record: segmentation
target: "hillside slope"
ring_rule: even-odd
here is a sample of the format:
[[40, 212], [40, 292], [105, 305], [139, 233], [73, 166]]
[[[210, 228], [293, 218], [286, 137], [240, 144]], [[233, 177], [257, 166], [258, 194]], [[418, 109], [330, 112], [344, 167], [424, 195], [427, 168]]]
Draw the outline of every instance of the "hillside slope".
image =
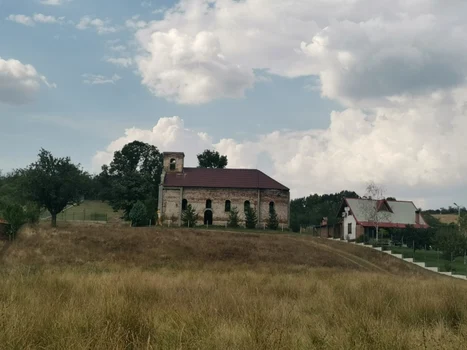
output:
[[253, 265], [276, 265], [280, 267], [300, 266], [311, 267], [325, 267], [387, 273], [426, 275], [426, 271], [378, 252], [363, 248], [306, 236], [290, 235], [273, 235], [242, 232], [231, 232], [195, 229], [184, 229], [136, 228], [106, 225], [73, 225], [69, 224], [57, 229], [52, 229], [44, 225], [34, 228], [27, 228], [4, 254], [3, 261], [9, 265], [23, 264], [28, 265], [64, 265], [107, 264], [142, 267], [208, 265], [227, 263]]

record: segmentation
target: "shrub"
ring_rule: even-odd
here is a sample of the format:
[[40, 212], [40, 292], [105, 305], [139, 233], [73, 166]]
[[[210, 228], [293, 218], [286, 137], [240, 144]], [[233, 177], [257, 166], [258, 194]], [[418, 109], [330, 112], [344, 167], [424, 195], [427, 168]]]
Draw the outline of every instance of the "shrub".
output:
[[192, 204], [188, 204], [186, 210], [183, 211], [181, 221], [182, 219], [182, 226], [191, 227], [192, 227], [196, 226], [198, 219], [199, 221], [199, 216], [196, 212], [196, 210], [190, 205]]
[[257, 224], [257, 217], [256, 210], [250, 207], [249, 205], [246, 209], [245, 214], [245, 227], [251, 229], [255, 229]]
[[232, 207], [229, 214], [228, 224], [227, 222], [228, 227], [234, 228], [238, 228], [240, 225], [239, 211], [238, 210], [236, 207]]
[[138, 227], [146, 225], [148, 223], [147, 216], [147, 210], [145, 204], [140, 201], [139, 201], [135, 203], [131, 209], [129, 214], [129, 218], [132, 222], [132, 226], [134, 226]]
[[279, 223], [276, 211], [275, 212], [275, 208], [271, 208], [271, 209], [269, 212], [269, 217], [267, 221], [267, 228], [270, 230], [277, 230], [279, 226]]
[[3, 210], [3, 216], [5, 220], [9, 223], [8, 234], [10, 239], [14, 239], [21, 226], [28, 222], [28, 218], [27, 217], [26, 212], [23, 207], [17, 204], [10, 205], [6, 205]]
[[467, 245], [466, 242], [466, 237], [456, 228], [439, 228], [436, 233], [434, 240], [434, 247], [438, 249], [443, 252], [443, 257], [449, 260], [458, 256], [463, 256]]

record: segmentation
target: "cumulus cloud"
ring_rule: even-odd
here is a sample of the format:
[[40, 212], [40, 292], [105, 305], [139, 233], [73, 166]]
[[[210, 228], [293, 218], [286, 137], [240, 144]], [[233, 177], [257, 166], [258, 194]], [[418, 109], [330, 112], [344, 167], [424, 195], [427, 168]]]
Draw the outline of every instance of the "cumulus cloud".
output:
[[174, 150], [180, 150], [184, 152], [186, 157], [186, 166], [196, 166], [196, 154], [203, 150], [212, 146], [212, 140], [207, 134], [194, 131], [185, 127], [184, 122], [180, 117], [172, 117], [160, 118], [155, 126], [149, 130], [134, 128], [130, 128], [126, 130], [123, 136], [110, 143], [106, 150], [97, 152], [92, 161], [94, 171], [98, 172], [103, 164], [109, 164], [113, 158], [114, 152], [119, 151], [126, 144], [137, 140], [157, 146], [161, 151]]
[[140, 17], [139, 15], [135, 15], [130, 19], [125, 21], [125, 26], [130, 29], [138, 29], [146, 27], [148, 24], [147, 22], [139, 19]]
[[[222, 139], [214, 142], [211, 136], [187, 128], [179, 117], [161, 118], [153, 129], [147, 130], [133, 128], [125, 130], [125, 135], [111, 143], [105, 151], [98, 152], [93, 159], [94, 170], [98, 170], [102, 164], [109, 163], [114, 153], [127, 143], [136, 140], [153, 144], [163, 151], [172, 150], [187, 152], [187, 166], [196, 166], [196, 154], [207, 148], [213, 148], [228, 156], [230, 168], [256, 168], [267, 157], [267, 164], [260, 167], [267, 173], [291, 188], [293, 197], [305, 196], [311, 193], [325, 193], [347, 189], [353, 189], [362, 192], [367, 182], [372, 181], [386, 185], [391, 194], [403, 199], [419, 198], [419, 202], [453, 190], [454, 184], [465, 188], [467, 181], [464, 175], [467, 170], [467, 160], [459, 150], [466, 149], [467, 141], [463, 135], [467, 127], [466, 108], [463, 102], [467, 99], [467, 90], [456, 90], [447, 94], [435, 96], [431, 102], [423, 98], [415, 101], [416, 108], [407, 108], [403, 103], [397, 107], [376, 109], [370, 112], [352, 109], [332, 113], [330, 128], [321, 130], [287, 131], [277, 131], [262, 135], [252, 140]], [[441, 123], [439, 117], [448, 111], [451, 117]]]
[[28, 26], [35, 26], [36, 23], [49, 24], [62, 24], [64, 21], [65, 17], [58, 17], [58, 18], [53, 16], [35, 13], [32, 17], [24, 15], [18, 14], [20, 15], [8, 15], [7, 20], [15, 22], [19, 24], [25, 25]]
[[106, 59], [106, 62], [108, 62], [118, 66], [127, 68], [133, 64], [133, 60], [130, 58], [115, 58], [111, 57]]
[[117, 27], [111, 25], [111, 21], [108, 19], [104, 19], [96, 18], [89, 16], [85, 16], [80, 19], [80, 22], [75, 27], [80, 30], [93, 29], [100, 35], [108, 34], [117, 32]]
[[73, 0], [40, 0], [40, 3], [44, 5], [55, 6], [59, 6], [64, 4], [64, 3], [72, 1]]
[[[277, 131], [249, 140], [220, 139], [210, 145], [229, 156], [229, 166], [254, 167], [266, 156], [272, 175], [290, 187], [294, 196], [350, 189], [362, 190], [365, 182], [371, 180], [385, 184], [397, 197], [420, 198], [467, 189], [467, 182], [462, 175], [467, 171], [467, 161], [460, 152], [467, 146], [463, 133], [467, 128], [467, 43], [464, 39], [467, 33], [467, 1], [455, 0], [448, 7], [445, 2], [429, 0], [381, 0], [376, 3], [372, 0], [254, 0], [234, 1], [183, 0], [174, 7], [165, 11], [161, 19], [152, 21], [135, 32], [142, 54], [134, 59], [143, 81], [154, 95], [184, 104], [199, 104], [226, 97], [240, 97], [260, 79], [254, 78], [254, 71], [291, 78], [311, 77], [317, 81], [310, 89], [341, 103], [344, 110], [331, 113], [329, 128], [321, 130]], [[156, 137], [154, 143], [164, 149]]]
[[27, 26], [34, 26], [35, 24], [34, 20], [30, 17], [25, 15], [18, 14], [16, 15], [10, 14], [6, 19], [13, 22]]
[[0, 57], [0, 103], [18, 105], [27, 103], [34, 99], [42, 84], [43, 84], [50, 88], [55, 88], [57, 85], [49, 83], [45, 77], [39, 74], [33, 66], [28, 64], [24, 64], [17, 60], [11, 59], [5, 60]]
[[115, 74], [111, 77], [107, 77], [102, 75], [88, 74], [84, 74], [82, 75], [84, 84], [93, 85], [116, 84], [119, 80], [123, 79], [119, 76], [120, 75]]
[[137, 63], [143, 78], [142, 83], [148, 87], [153, 94], [184, 104], [196, 104], [205, 103], [217, 98], [228, 97], [243, 97], [245, 89], [253, 86], [254, 76], [252, 70], [230, 62], [221, 50], [219, 38], [211, 32], [200, 31], [194, 36], [184, 34], [175, 29], [169, 31], [152, 33], [151, 40], [145, 45], [146, 49], [151, 55], [138, 58]]
[[[216, 46], [229, 65], [241, 67], [246, 72], [259, 68], [284, 77], [320, 76], [320, 88], [323, 96], [338, 100], [350, 106], [365, 104], [373, 106], [402, 93], [425, 94], [440, 88], [452, 88], [464, 83], [466, 73], [467, 43], [463, 39], [467, 31], [467, 2], [455, 0], [453, 6], [445, 6], [444, 2], [428, 0], [407, 1], [403, 0], [380, 0], [377, 4], [372, 0], [349, 1], [345, 0], [247, 0], [243, 1], [221, 0], [214, 1], [194, 0], [183, 0], [178, 4], [165, 12], [164, 17], [139, 30], [136, 36], [141, 46], [148, 53], [140, 68], [144, 83], [157, 95], [183, 100], [183, 91], [172, 88], [168, 95], [164, 89], [154, 89], [153, 84], [159, 85], [167, 76], [186, 68], [183, 63], [174, 60], [163, 68], [157, 68], [159, 61], [169, 60], [179, 52], [177, 44], [180, 38], [189, 38], [188, 42], [201, 33], [207, 33], [217, 41]], [[172, 49], [157, 51], [162, 38], [174, 37]], [[203, 67], [203, 78], [215, 75], [216, 65]], [[224, 95], [218, 92], [208, 99], [204, 91], [202, 100], [206, 102]], [[185, 85], [197, 91], [196, 81], [186, 80]], [[250, 86], [248, 78], [239, 88], [245, 89]], [[189, 57], [185, 45], [181, 44], [184, 57]], [[230, 79], [230, 74], [218, 79], [218, 83]], [[216, 56], [211, 56], [209, 62], [216, 61]], [[177, 27], [176, 35], [171, 31]]]

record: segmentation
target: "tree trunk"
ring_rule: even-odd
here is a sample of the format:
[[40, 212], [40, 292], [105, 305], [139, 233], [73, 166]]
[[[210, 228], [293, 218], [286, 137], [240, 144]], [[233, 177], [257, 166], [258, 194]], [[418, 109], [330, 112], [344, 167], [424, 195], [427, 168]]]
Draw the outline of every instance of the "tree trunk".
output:
[[51, 223], [52, 227], [56, 227], [57, 225], [57, 215], [56, 213], [52, 213], [51, 216]]

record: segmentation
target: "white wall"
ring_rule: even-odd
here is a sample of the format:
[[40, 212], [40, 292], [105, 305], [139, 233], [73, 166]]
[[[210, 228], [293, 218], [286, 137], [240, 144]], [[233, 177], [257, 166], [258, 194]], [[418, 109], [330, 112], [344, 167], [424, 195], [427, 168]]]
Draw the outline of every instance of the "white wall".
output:
[[[345, 239], [349, 238], [350, 240], [355, 240], [356, 238], [356, 222], [352, 214], [343, 219], [344, 238]], [[348, 226], [349, 222], [352, 226], [351, 232], [350, 236], [348, 230]]]

